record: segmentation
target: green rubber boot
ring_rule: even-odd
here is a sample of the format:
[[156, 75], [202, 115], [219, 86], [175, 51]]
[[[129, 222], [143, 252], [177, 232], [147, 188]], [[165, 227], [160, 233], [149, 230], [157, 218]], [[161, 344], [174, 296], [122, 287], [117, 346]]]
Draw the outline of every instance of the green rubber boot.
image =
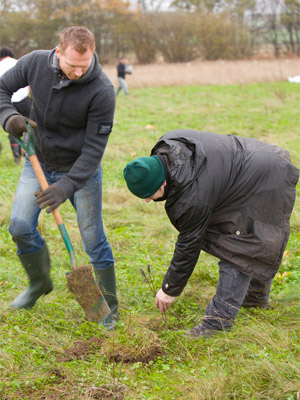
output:
[[52, 291], [53, 287], [52, 281], [50, 277], [50, 259], [48, 249], [46, 243], [45, 243], [42, 249], [35, 253], [19, 255], [20, 260], [28, 275], [30, 282], [28, 288], [17, 297], [10, 305], [11, 307], [16, 308], [32, 308], [40, 296], [47, 294]]
[[100, 321], [99, 320], [99, 325], [103, 325], [104, 329], [110, 330], [114, 329], [118, 319], [118, 301], [116, 289], [116, 279], [114, 265], [112, 264], [109, 268], [103, 269], [94, 268], [96, 279], [97, 284], [103, 295], [111, 311], [109, 315]]

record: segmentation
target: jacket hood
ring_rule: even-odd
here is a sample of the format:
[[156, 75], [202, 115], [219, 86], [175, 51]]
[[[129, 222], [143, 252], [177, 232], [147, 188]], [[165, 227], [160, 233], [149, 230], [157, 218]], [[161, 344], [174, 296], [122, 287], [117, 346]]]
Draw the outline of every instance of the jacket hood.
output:
[[[85, 83], [93, 79], [97, 76], [102, 72], [102, 69], [98, 61], [98, 57], [96, 53], [95, 52], [90, 66], [87, 71], [80, 79], [75, 80], [71, 80], [67, 79], [72, 83], [77, 84]], [[59, 61], [56, 54], [55, 47], [50, 53], [48, 59], [48, 63], [49, 67], [55, 71], [58, 75], [60, 74], [64, 74], [59, 65]]]
[[[156, 145], [152, 150], [152, 154], [159, 154], [164, 156], [168, 159], [170, 182], [170, 188], [167, 199], [168, 205], [169, 206], [178, 199], [187, 188], [197, 179], [206, 162], [206, 157], [204, 149], [201, 143], [191, 138], [180, 137], [179, 133], [177, 138], [173, 136], [175, 131], [172, 131], [160, 138]], [[169, 134], [172, 134], [173, 138], [168, 138]]]

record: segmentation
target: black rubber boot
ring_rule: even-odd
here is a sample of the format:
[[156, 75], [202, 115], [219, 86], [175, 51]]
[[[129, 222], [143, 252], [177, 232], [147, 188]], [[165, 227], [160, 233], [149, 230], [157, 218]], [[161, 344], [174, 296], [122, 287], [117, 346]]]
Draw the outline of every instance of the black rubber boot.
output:
[[39, 297], [52, 291], [53, 287], [52, 281], [50, 277], [50, 259], [48, 249], [46, 243], [45, 243], [42, 249], [35, 253], [19, 255], [20, 260], [28, 275], [30, 283], [27, 289], [23, 292], [12, 302], [10, 306], [14, 308], [30, 308], [34, 306]]
[[94, 268], [96, 279], [97, 284], [103, 295], [111, 311], [111, 313], [106, 317], [103, 320], [99, 321], [99, 325], [103, 325], [104, 329], [110, 330], [114, 329], [118, 319], [118, 301], [116, 289], [116, 279], [114, 265], [112, 264], [109, 268], [103, 269]]
[[20, 164], [21, 162], [21, 149], [19, 145], [17, 144], [11, 144], [11, 148], [14, 160], [14, 161], [16, 164]]
[[16, 142], [15, 138], [11, 135], [9, 135], [9, 137], [10, 145], [14, 160], [16, 164], [20, 164], [21, 160], [21, 146]]

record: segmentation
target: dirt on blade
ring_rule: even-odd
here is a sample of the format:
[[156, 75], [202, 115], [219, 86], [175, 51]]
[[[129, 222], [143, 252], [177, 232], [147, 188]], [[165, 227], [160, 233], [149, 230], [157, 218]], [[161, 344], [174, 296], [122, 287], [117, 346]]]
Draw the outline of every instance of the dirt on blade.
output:
[[69, 290], [74, 296], [76, 300], [80, 305], [84, 311], [88, 319], [95, 322], [98, 322], [110, 313], [110, 310], [94, 279], [93, 273], [91, 265], [83, 265], [78, 267], [77, 267], [67, 274], [67, 285]]

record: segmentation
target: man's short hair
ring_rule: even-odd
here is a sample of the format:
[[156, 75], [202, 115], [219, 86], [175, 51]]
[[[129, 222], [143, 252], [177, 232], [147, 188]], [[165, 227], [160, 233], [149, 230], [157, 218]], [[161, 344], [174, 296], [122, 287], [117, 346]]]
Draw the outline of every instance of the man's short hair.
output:
[[10, 48], [6, 46], [1, 46], [0, 49], [0, 59], [8, 57], [14, 58], [14, 54], [11, 48]]
[[82, 54], [89, 50], [95, 51], [95, 38], [93, 33], [87, 28], [83, 26], [74, 26], [68, 27], [63, 29], [59, 36], [59, 48], [61, 53], [65, 53], [64, 52], [68, 46], [72, 47], [77, 51]]

